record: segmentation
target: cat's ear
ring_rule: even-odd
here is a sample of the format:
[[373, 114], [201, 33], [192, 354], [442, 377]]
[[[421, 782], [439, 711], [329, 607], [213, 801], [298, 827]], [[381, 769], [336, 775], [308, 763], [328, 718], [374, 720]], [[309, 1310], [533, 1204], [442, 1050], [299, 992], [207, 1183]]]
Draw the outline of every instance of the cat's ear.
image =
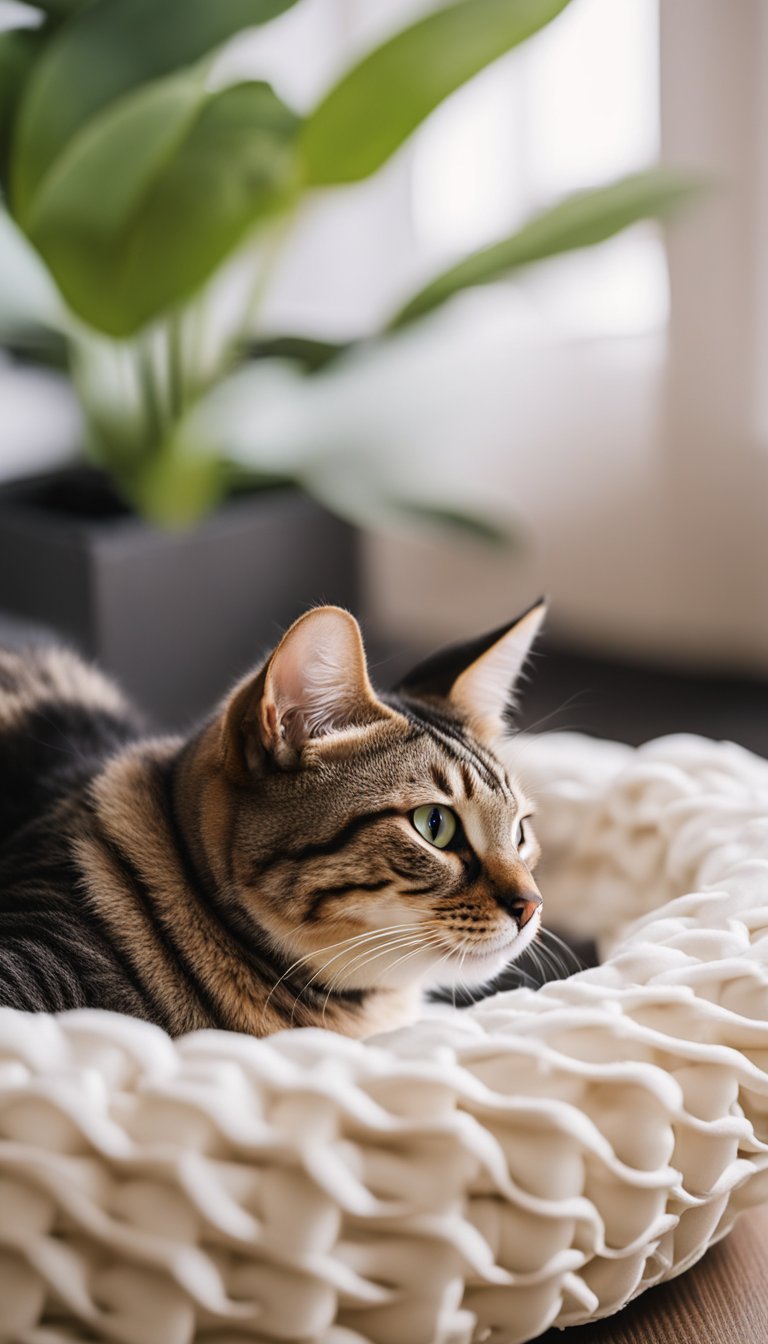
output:
[[236, 688], [225, 711], [225, 749], [228, 760], [237, 768], [251, 772], [266, 753], [280, 766], [293, 766], [308, 741], [369, 724], [393, 713], [379, 702], [370, 684], [360, 630], [354, 616], [338, 607], [319, 607], [303, 615], [288, 630], [260, 672]]
[[546, 600], [542, 598], [511, 623], [467, 643], [450, 647], [434, 655], [419, 665], [403, 679], [397, 690], [413, 698], [441, 702], [467, 721], [476, 737], [493, 750], [511, 732], [508, 716], [513, 704], [514, 687], [546, 613]]

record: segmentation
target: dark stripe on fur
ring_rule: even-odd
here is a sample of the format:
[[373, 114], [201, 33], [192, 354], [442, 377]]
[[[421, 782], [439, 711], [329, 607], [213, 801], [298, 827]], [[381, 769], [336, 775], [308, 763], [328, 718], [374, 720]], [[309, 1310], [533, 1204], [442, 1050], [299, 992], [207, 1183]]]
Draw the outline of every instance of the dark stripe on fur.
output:
[[[33, 1011], [59, 1011], [93, 1004], [156, 1021], [153, 1006], [118, 956], [110, 940], [78, 889], [79, 874], [68, 853], [62, 853], [54, 821], [67, 831], [67, 815], [55, 812], [49, 822], [27, 829], [15, 844], [5, 849], [0, 867], [0, 1003]], [[38, 859], [32, 872], [24, 872], [24, 858], [30, 847], [37, 854], [48, 852], [48, 860]]]
[[324, 905], [331, 900], [349, 895], [358, 892], [366, 892], [371, 893], [381, 891], [390, 885], [390, 879], [385, 879], [368, 882], [349, 882], [320, 889], [313, 897], [305, 914], [305, 919], [312, 920], [317, 918]]
[[135, 726], [128, 720], [102, 710], [83, 705], [45, 700], [24, 711], [20, 721], [4, 725], [0, 721], [0, 839], [8, 838], [27, 823], [37, 818], [56, 801], [67, 796], [98, 769], [102, 760], [130, 741], [135, 733]]
[[[120, 844], [105, 832], [94, 809], [91, 813], [92, 836], [105, 851], [137, 899], [149, 921], [157, 941], [186, 981], [191, 996], [212, 1021], [217, 1021], [219, 1016], [217, 1004], [191, 965], [173, 931], [156, 907], [150, 887]], [[156, 1006], [162, 1016], [166, 1016], [164, 1005], [156, 1000]]]
[[431, 705], [413, 703], [404, 697], [387, 697], [390, 703], [431, 736], [459, 766], [471, 764], [483, 782], [495, 789], [501, 787], [507, 792], [506, 782], [491, 757], [482, 753], [476, 741], [471, 739], [458, 721], [442, 713]]
[[363, 830], [386, 818], [403, 816], [402, 810], [392, 807], [354, 817], [329, 839], [295, 849], [283, 851], [273, 855], [255, 867], [250, 878], [255, 881], [268, 868], [281, 862], [301, 863], [319, 857], [326, 857], [337, 853], [342, 849]]
[[[310, 998], [318, 1000], [327, 998], [328, 987], [316, 981], [309, 987], [297, 983], [290, 978], [292, 963], [277, 950], [265, 931], [250, 914], [220, 899], [211, 872], [203, 870], [201, 863], [193, 856], [179, 820], [175, 791], [182, 756], [169, 766], [157, 769], [158, 797], [184, 872], [185, 882], [214, 916], [261, 981], [274, 991], [270, 1001], [284, 1012], [293, 1011], [299, 993], [308, 993]], [[333, 996], [352, 1006], [361, 1004], [367, 996], [366, 991], [354, 989], [332, 991]]]

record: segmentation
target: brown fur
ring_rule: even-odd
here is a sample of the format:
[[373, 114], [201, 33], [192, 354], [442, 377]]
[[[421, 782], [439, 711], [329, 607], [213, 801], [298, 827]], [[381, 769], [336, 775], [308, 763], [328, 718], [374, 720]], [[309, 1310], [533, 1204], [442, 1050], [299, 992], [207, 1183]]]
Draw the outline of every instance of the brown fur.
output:
[[[244, 680], [192, 738], [138, 739], [121, 696], [102, 676], [63, 651], [0, 657], [0, 766], [19, 761], [33, 732], [50, 751], [51, 783], [41, 805], [38, 774], [30, 767], [9, 789], [10, 828], [0, 841], [0, 931], [0, 1001], [28, 1007], [104, 1006], [146, 1015], [175, 1034], [210, 1025], [261, 1035], [292, 1025], [322, 1025], [356, 1036], [399, 1025], [415, 1013], [424, 989], [464, 973], [469, 981], [488, 978], [520, 951], [536, 930], [539, 898], [530, 873], [539, 853], [529, 825], [521, 853], [510, 843], [514, 823], [532, 811], [522, 789], [508, 774], [494, 749], [504, 710], [491, 704], [506, 640], [512, 681], [523, 658], [519, 621], [461, 669], [459, 702], [434, 678], [382, 698], [370, 686], [357, 627], [346, 613], [324, 607], [298, 621], [263, 667]], [[414, 809], [432, 805], [453, 811], [460, 824], [449, 849], [438, 849], [415, 828]], [[48, 942], [35, 961], [35, 912], [44, 909]], [[11, 787], [30, 797], [19, 824]], [[53, 929], [66, 965], [54, 965], [49, 947]], [[81, 716], [89, 714], [89, 751], [82, 748]], [[40, 879], [40, 853], [56, 856]]]

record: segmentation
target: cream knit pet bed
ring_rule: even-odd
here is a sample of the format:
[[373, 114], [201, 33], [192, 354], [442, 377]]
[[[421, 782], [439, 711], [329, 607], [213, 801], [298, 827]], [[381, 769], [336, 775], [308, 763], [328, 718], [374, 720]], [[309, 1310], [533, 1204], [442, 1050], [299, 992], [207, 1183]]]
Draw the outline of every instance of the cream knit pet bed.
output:
[[57, 1018], [0, 1012], [0, 1338], [22, 1344], [91, 1339], [136, 1344], [285, 1340], [329, 1344], [455, 1344], [528, 1340], [553, 1323], [564, 1325], [615, 1312], [628, 1298], [690, 1266], [743, 1209], [768, 1197], [768, 765], [736, 747], [677, 736], [634, 750], [565, 735], [523, 741], [516, 752], [539, 797], [546, 919], [614, 940], [606, 964], [535, 993], [520, 989], [461, 1012], [439, 1011], [413, 1027], [362, 1045], [322, 1031], [296, 1031], [265, 1040], [203, 1032], [173, 1043], [159, 1030], [127, 1018], [84, 1011]]

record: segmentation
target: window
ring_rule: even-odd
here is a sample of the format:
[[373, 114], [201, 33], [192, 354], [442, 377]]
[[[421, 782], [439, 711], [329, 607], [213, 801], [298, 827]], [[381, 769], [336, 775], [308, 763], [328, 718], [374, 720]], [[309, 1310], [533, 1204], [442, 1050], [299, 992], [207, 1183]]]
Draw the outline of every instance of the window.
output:
[[[576, 0], [551, 26], [479, 76], [445, 103], [404, 150], [374, 180], [311, 205], [297, 230], [266, 313], [271, 325], [343, 333], [368, 328], [384, 317], [415, 284], [456, 257], [507, 233], [530, 213], [570, 191], [630, 172], [656, 160], [659, 146], [658, 75], [658, 0]], [[657, 329], [667, 320], [668, 298], [664, 251], [656, 231], [641, 226], [593, 253], [555, 261], [525, 279], [525, 297], [533, 312], [559, 336], [637, 333]], [[255, 73], [272, 79], [281, 94], [300, 107], [310, 106], [338, 70], [373, 43], [430, 6], [427, 0], [306, 0], [263, 33], [255, 33], [231, 47], [220, 68], [220, 79]]]
[[[514, 228], [527, 215], [568, 192], [634, 171], [658, 159], [659, 145], [658, 3], [652, 0], [578, 0], [547, 29], [461, 90], [433, 116], [416, 143], [412, 169], [413, 211], [417, 245], [435, 266], [493, 240]], [[577, 260], [559, 259], [525, 280], [526, 293], [540, 314], [566, 335], [635, 333], [661, 327], [668, 316], [668, 295], [663, 244], [653, 229], [640, 227]]]

